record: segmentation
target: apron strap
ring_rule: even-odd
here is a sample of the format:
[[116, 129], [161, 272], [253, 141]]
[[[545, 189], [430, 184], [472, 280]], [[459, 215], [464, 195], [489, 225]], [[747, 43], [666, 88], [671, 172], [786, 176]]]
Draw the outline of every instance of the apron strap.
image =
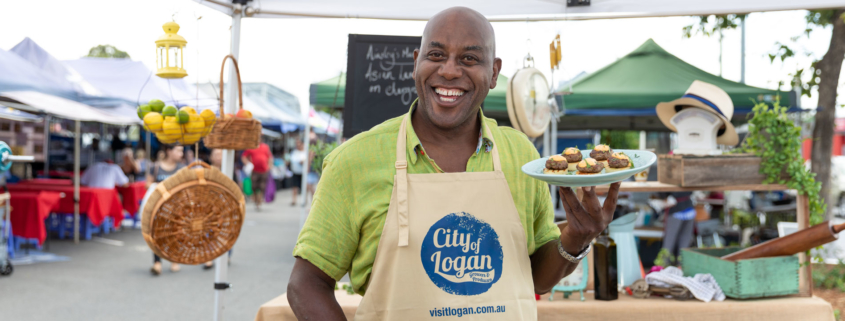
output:
[[[409, 220], [408, 197], [407, 168], [407, 162], [406, 151], [407, 147], [406, 124], [410, 119], [410, 112], [402, 119], [397, 139], [396, 156], [395, 168], [396, 172], [395, 182], [397, 190], [398, 235], [398, 246], [403, 247], [408, 246], [409, 240]], [[485, 132], [493, 144], [492, 153], [494, 171], [502, 172], [501, 164], [498, 153], [497, 145], [493, 140], [493, 136], [489, 128], [485, 126]]]
[[408, 246], [409, 238], [409, 215], [408, 202], [407, 179], [407, 167], [406, 150], [407, 146], [406, 129], [406, 122], [410, 119], [407, 115], [402, 119], [397, 139], [396, 158], [395, 166], [396, 170], [395, 182], [397, 189], [398, 232], [398, 246], [403, 247]]

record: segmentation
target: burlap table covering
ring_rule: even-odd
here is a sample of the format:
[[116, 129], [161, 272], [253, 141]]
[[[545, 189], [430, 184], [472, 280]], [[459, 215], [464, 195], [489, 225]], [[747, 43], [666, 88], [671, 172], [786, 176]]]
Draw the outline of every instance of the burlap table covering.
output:
[[[586, 294], [587, 301], [581, 303], [579, 295], [576, 293], [564, 300], [559, 292], [553, 301], [548, 301], [548, 295], [544, 295], [538, 303], [538, 319], [542, 321], [551, 320], [581, 321], [630, 320], [664, 321], [673, 320], [696, 321], [698, 320], [717, 321], [723, 320], [766, 321], [782, 320], [786, 321], [803, 320], [834, 321], [833, 309], [830, 304], [818, 297], [791, 297], [751, 300], [728, 300], [721, 302], [704, 303], [696, 300], [688, 301], [679, 301], [659, 298], [637, 299], [621, 294], [619, 300], [607, 302], [593, 300], [591, 293]], [[285, 293], [260, 306], [255, 321], [278, 321], [297, 320], [289, 306]], [[344, 291], [336, 291], [336, 296], [348, 319], [352, 320], [362, 297], [357, 295], [349, 295]]]

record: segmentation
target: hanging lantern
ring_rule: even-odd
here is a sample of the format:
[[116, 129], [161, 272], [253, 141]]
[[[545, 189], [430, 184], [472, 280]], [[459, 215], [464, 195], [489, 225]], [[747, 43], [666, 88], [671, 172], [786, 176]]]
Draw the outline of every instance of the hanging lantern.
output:
[[172, 21], [164, 24], [162, 27], [165, 33], [155, 41], [157, 46], [156, 59], [157, 57], [157, 70], [156, 75], [162, 78], [182, 78], [187, 76], [187, 72], [184, 68], [183, 61], [183, 49], [188, 42], [183, 37], [177, 34], [180, 28], [178, 24]]

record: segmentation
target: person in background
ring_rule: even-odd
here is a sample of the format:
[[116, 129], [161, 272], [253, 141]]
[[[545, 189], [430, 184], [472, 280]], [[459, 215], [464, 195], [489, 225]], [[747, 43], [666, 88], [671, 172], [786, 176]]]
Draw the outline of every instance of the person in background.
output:
[[257, 211], [260, 211], [260, 206], [264, 198], [264, 192], [266, 188], [270, 170], [272, 167], [273, 158], [268, 145], [262, 142], [257, 148], [244, 151], [241, 157], [244, 163], [251, 162], [253, 165], [253, 169], [250, 176], [252, 185], [253, 197]]
[[156, 157], [154, 161], [153, 167], [157, 166], [162, 160], [166, 157], [165, 148], [160, 148], [162, 149], [159, 149], [156, 155]]
[[693, 230], [696, 213], [692, 199], [692, 192], [674, 192], [670, 193], [657, 193], [657, 199], [650, 200], [650, 203], [655, 209], [664, 211], [664, 231], [663, 248], [669, 251], [671, 255], [670, 262], [664, 263], [674, 265], [678, 264], [677, 258], [679, 257], [680, 250], [689, 246], [693, 239]]
[[[176, 173], [179, 170], [185, 166], [182, 165], [183, 157], [183, 146], [165, 146], [161, 149], [164, 153], [164, 157], [157, 162], [155, 166], [147, 176], [146, 183], [150, 184], [151, 182], [160, 183]], [[151, 273], [156, 276], [161, 274], [161, 258], [154, 254], [154, 264], [151, 269]], [[171, 272], [178, 272], [180, 269], [179, 263], [171, 263]]]
[[293, 174], [291, 178], [291, 182], [293, 189], [292, 195], [293, 195], [291, 206], [296, 206], [297, 194], [299, 193], [302, 183], [302, 177], [305, 158], [306, 157], [304, 149], [304, 145], [301, 139], [296, 139], [296, 149], [291, 152], [290, 159], [290, 168]]
[[313, 200], [313, 198], [317, 184], [318, 184], [320, 177], [315, 170], [313, 166], [318, 166], [313, 161], [316, 155], [315, 151], [317, 148], [316, 140], [316, 136], [312, 134], [313, 140], [311, 140], [311, 144], [309, 152], [309, 163], [311, 166], [306, 177], [307, 182], [306, 189], [307, 196], [305, 202], [302, 206], [305, 207], [309, 202], [309, 198]]
[[123, 171], [126, 176], [130, 178], [130, 181], [136, 181], [136, 175], [139, 171], [136, 164], [132, 150], [130, 147], [125, 147], [121, 152], [121, 160], [120, 167]]
[[100, 160], [87, 168], [80, 179], [80, 183], [85, 186], [95, 188], [114, 188], [117, 186], [125, 186], [129, 184], [129, 179], [121, 167], [108, 160]]
[[196, 160], [194, 150], [189, 147], [189, 148], [186, 149], [184, 153], [185, 155], [184, 164], [187, 165], [192, 163]]
[[147, 173], [148, 167], [148, 161], [146, 158], [146, 152], [142, 149], [138, 149], [135, 153], [135, 160], [134, 160], [137, 171], [136, 172], [136, 181], [145, 181]]

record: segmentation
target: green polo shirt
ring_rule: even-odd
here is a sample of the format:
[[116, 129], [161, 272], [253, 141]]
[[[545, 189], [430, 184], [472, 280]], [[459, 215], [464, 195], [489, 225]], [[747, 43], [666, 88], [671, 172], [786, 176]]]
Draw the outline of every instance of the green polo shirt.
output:
[[[322, 177], [317, 187], [310, 213], [298, 238], [293, 255], [307, 260], [336, 280], [340, 280], [348, 271], [353, 289], [362, 295], [367, 287], [392, 194], [397, 135], [403, 116], [389, 120], [355, 136], [338, 147], [324, 159]], [[524, 134], [509, 127], [499, 127], [495, 120], [481, 116], [483, 134], [476, 152], [469, 159], [466, 167], [468, 172], [492, 171], [492, 143], [484, 128], [490, 128], [493, 140], [497, 146], [502, 167], [526, 234], [528, 254], [533, 254], [536, 248], [560, 237], [560, 231], [554, 223], [554, 214], [548, 186], [543, 182], [533, 179], [521, 172], [521, 165], [540, 157], [537, 151]], [[434, 161], [428, 157], [409, 120], [406, 125], [408, 169], [409, 174], [436, 173], [441, 172]]]

